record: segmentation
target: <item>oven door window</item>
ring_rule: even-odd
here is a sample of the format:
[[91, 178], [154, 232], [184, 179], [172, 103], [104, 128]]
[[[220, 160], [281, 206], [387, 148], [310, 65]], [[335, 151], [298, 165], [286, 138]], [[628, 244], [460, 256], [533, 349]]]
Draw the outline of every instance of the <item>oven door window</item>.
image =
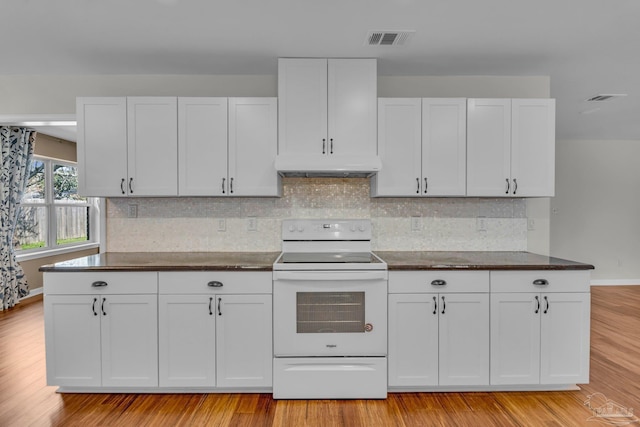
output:
[[365, 292], [297, 292], [296, 307], [297, 333], [365, 333]]

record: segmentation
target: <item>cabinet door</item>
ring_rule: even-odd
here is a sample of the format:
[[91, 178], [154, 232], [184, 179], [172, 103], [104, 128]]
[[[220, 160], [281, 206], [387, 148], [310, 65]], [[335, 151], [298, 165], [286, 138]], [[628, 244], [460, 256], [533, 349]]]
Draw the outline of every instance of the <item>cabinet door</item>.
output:
[[128, 162], [129, 180], [127, 184], [130, 196], [176, 196], [178, 192], [177, 129], [177, 99], [173, 97], [129, 97], [127, 101], [128, 143]]
[[542, 295], [541, 338], [541, 384], [576, 384], [589, 382], [590, 334], [590, 293], [547, 293]]
[[101, 325], [102, 347], [102, 387], [158, 387], [158, 338], [157, 295], [107, 295], [101, 297], [101, 306], [102, 316]]
[[555, 169], [555, 99], [512, 99], [512, 106], [511, 169], [513, 191], [514, 195], [525, 197], [554, 197]]
[[312, 157], [323, 157], [323, 145], [326, 154], [327, 134], [327, 59], [318, 59], [280, 58], [278, 62], [278, 155], [308, 155]]
[[540, 326], [541, 298], [538, 293], [497, 293], [491, 295], [491, 385], [538, 384], [540, 380]]
[[217, 318], [216, 323], [217, 367], [217, 387], [272, 387], [272, 295], [218, 295], [216, 303]]
[[372, 193], [376, 196], [419, 196], [421, 192], [421, 98], [379, 98], [378, 103], [378, 148], [383, 167], [372, 179]]
[[84, 196], [117, 197], [122, 197], [126, 196], [127, 172], [127, 112], [126, 97], [105, 97], [103, 98], [77, 98], [76, 108], [77, 124], [77, 153], [79, 180], [78, 185], [78, 193]]
[[329, 154], [340, 155], [377, 155], [377, 68], [375, 59], [328, 59], [328, 124]]
[[388, 386], [438, 386], [438, 299], [436, 295], [430, 294], [389, 294], [389, 346], [388, 361], [389, 371]]
[[200, 98], [180, 97], [178, 101], [178, 130], [179, 196], [221, 196], [227, 192], [227, 120], [227, 98]]
[[489, 294], [439, 294], [439, 385], [489, 385]]
[[215, 387], [216, 356], [215, 351], [215, 299], [213, 295], [159, 295], [159, 387]]
[[89, 295], [45, 295], [44, 302], [45, 336], [46, 355], [47, 385], [54, 386], [76, 386], [97, 387], [101, 386], [100, 331], [99, 296]]
[[423, 100], [422, 107], [422, 194], [428, 196], [465, 196], [466, 189], [466, 99], [454, 98], [428, 98]]
[[277, 98], [229, 98], [229, 194], [239, 196], [278, 196], [280, 191], [279, 176], [274, 166], [275, 159], [277, 152]]
[[510, 167], [511, 157], [510, 153], [511, 135], [511, 99], [468, 99], [467, 126], [467, 196], [501, 196], [506, 197], [511, 195]]

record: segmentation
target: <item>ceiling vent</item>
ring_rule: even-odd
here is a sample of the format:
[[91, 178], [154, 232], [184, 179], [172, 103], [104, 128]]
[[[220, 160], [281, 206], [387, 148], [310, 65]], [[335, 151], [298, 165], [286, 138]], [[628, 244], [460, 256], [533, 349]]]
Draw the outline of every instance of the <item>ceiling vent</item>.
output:
[[586, 99], [587, 102], [598, 102], [607, 101], [611, 99], [622, 97], [626, 97], [628, 95], [626, 94], [600, 94]]
[[371, 46], [402, 46], [407, 44], [415, 33], [415, 30], [403, 30], [401, 31], [370, 31], [367, 36], [365, 44]]

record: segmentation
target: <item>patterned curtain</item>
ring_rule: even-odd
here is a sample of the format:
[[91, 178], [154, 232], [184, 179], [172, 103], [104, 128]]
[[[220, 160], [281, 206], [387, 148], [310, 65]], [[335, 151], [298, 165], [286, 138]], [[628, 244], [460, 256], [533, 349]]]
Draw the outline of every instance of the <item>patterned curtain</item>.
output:
[[2, 126], [0, 130], [1, 157], [0, 182], [0, 311], [7, 309], [18, 303], [20, 298], [26, 296], [29, 292], [22, 267], [18, 264], [16, 260], [13, 242], [14, 233], [19, 213], [20, 202], [28, 179], [28, 172], [33, 150], [35, 132], [25, 128]]

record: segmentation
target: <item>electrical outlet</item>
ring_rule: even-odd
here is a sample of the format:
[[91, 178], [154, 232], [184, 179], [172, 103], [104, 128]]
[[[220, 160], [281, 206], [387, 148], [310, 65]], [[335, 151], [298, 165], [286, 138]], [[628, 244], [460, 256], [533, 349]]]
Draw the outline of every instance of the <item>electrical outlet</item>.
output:
[[423, 228], [422, 227], [421, 217], [417, 216], [412, 216], [411, 219], [411, 231], [419, 231]]
[[485, 217], [477, 217], [476, 227], [477, 231], [487, 231], [487, 218]]
[[536, 228], [535, 219], [531, 218], [530, 217], [527, 221], [528, 229], [530, 231], [534, 231]]
[[138, 214], [138, 205], [136, 204], [129, 204], [128, 207], [128, 218], [137, 218]]
[[226, 230], [226, 221], [224, 218], [220, 218], [219, 220], [218, 218], [218, 223], [217, 230], [220, 232], [225, 232]]
[[257, 218], [253, 217], [248, 217], [247, 220], [247, 230], [250, 231], [257, 231], [258, 227], [257, 222]]

